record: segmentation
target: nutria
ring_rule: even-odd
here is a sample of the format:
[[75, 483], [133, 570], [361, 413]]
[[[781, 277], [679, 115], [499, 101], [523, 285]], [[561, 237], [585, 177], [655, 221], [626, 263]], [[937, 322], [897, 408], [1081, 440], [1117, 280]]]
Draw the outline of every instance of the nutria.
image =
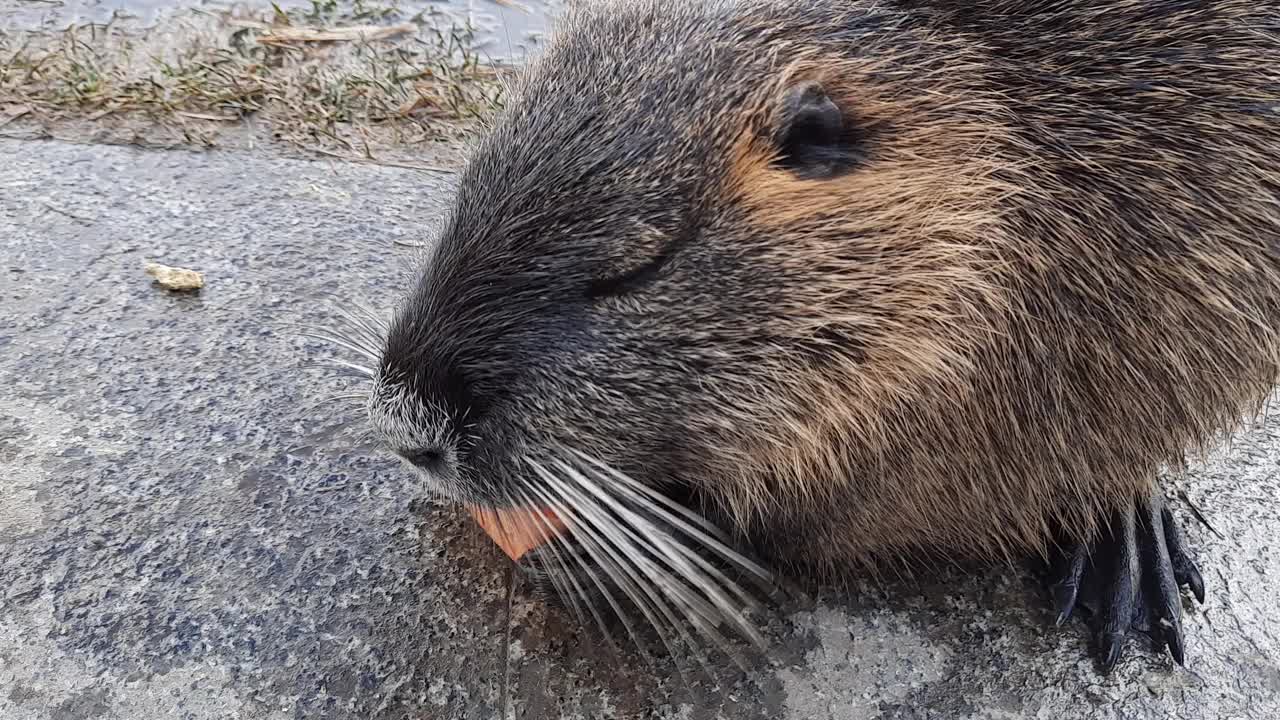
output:
[[1158, 472], [1204, 449], [1260, 408], [1277, 378], [1280, 312], [1280, 0], [760, 0], [672, 2], [580, 3], [559, 20], [551, 41], [520, 75], [505, 109], [473, 150], [446, 223], [412, 292], [370, 354], [372, 426], [443, 498], [477, 507], [542, 509], [564, 520], [570, 531], [548, 543], [546, 568], [584, 618], [633, 602], [632, 622], [714, 633], [748, 595], [706, 555], [767, 580], [775, 570], [822, 581], [933, 558], [1003, 562], [1029, 557], [1055, 558], [1052, 594], [1061, 622], [1086, 598], [1097, 600], [1092, 622], [1104, 670], [1114, 665], [1130, 629], [1144, 630], [1182, 664], [1181, 586], [1204, 602], [1204, 586], [1158, 481]]

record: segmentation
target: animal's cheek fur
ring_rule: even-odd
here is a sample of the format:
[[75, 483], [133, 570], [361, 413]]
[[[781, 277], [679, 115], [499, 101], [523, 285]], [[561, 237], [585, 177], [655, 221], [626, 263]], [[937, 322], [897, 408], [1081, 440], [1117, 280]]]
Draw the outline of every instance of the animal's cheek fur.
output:
[[[915, 94], [872, 80], [874, 61], [815, 58], [790, 65], [779, 83], [816, 78], [856, 122], [878, 127], [864, 163], [850, 172], [829, 179], [804, 179], [777, 165], [777, 149], [759, 126], [739, 135], [729, 151], [731, 162], [719, 195], [720, 216], [738, 224], [736, 253], [777, 290], [777, 301], [760, 331], [776, 345], [776, 358], [734, 385], [710, 386], [720, 407], [732, 407], [741, 418], [719, 459], [731, 484], [720, 486], [725, 503], [744, 524], [762, 508], [792, 504], [786, 493], [832, 492], [848, 479], [849, 449], [874, 446], [890, 409], [943, 395], [961, 403], [973, 387], [975, 357], [1006, 333], [1012, 311], [1013, 284], [1006, 261], [1017, 238], [1007, 237], [1002, 217], [1015, 190], [1016, 166], [990, 149], [1003, 134], [998, 105], [960, 90], [948, 97], [946, 80], [934, 79], [934, 93]], [[767, 92], [762, 94], [760, 115], [768, 118]]]
[[734, 334], [736, 325], [724, 323], [724, 315], [716, 328], [696, 321], [647, 330], [624, 320], [598, 321], [610, 341], [590, 344], [597, 349], [563, 355], [526, 375], [520, 389], [501, 410], [525, 454], [545, 455], [557, 446], [584, 453], [651, 486], [672, 482], [687, 486], [703, 486], [710, 480], [705, 468], [726, 466], [767, 429], [758, 422], [761, 398], [773, 391], [772, 375], [782, 369], [779, 358], [754, 357], [720, 350], [724, 341], [699, 335], [705, 332]]

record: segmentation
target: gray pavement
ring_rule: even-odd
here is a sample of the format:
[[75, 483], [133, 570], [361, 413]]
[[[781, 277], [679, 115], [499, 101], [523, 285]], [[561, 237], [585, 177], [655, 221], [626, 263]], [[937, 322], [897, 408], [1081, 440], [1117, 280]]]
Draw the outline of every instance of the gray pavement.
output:
[[[360, 414], [351, 402], [330, 399], [347, 381], [299, 366], [328, 356], [321, 346], [295, 338], [285, 324], [332, 322], [322, 299], [328, 293], [388, 306], [412, 269], [413, 250], [394, 243], [426, 240], [449, 193], [449, 177], [401, 169], [272, 158], [259, 154], [165, 152], [47, 142], [0, 141], [0, 713], [2, 720], [314, 718], [495, 718], [502, 658], [503, 559], [464, 516], [423, 501], [409, 474], [361, 440]], [[715, 705], [704, 687], [685, 693], [668, 663], [650, 669], [631, 655], [613, 656], [557, 611], [525, 597], [517, 604], [512, 649], [513, 705], [519, 718], [983, 718], [1110, 718], [1259, 719], [1280, 717], [1280, 420], [1261, 422], [1176, 482], [1203, 508], [1224, 539], [1192, 523], [1186, 528], [1208, 581], [1208, 603], [1187, 616], [1189, 665], [1183, 670], [1145, 652], [1137, 639], [1112, 677], [1101, 677], [1083, 653], [1088, 639], [1080, 623], [1055, 631], [1038, 583], [1026, 572], [954, 573], [923, 583], [854, 588], [774, 620], [770, 663], [752, 677], [733, 676]], [[208, 284], [197, 297], [181, 297], [155, 287], [141, 269], [147, 260], [202, 270]]]

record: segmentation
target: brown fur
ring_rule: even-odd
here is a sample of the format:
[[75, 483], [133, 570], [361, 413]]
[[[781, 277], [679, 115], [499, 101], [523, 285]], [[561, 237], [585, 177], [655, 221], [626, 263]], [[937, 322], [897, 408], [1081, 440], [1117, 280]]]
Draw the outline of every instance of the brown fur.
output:
[[[1280, 4], [1276, 0], [1036, 2], [831, 2], [628, 4], [575, 12], [516, 89], [512, 106], [477, 150], [444, 240], [399, 328], [419, 344], [387, 356], [429, 364], [447, 353], [426, 341], [441, 338], [478, 397], [498, 398], [503, 420], [479, 431], [474, 465], [490, 478], [513, 475], [496, 438], [523, 454], [551, 439], [578, 447], [648, 483], [676, 478], [778, 557], [830, 574], [931, 553], [999, 561], [1046, 551], [1056, 529], [1086, 540], [1109, 513], [1153, 492], [1158, 469], [1209, 443], [1259, 406], [1275, 382], [1280, 354]], [[804, 179], [779, 166], [771, 135], [781, 94], [800, 80], [818, 80], [868, 142], [861, 166], [834, 179]], [[699, 230], [647, 287], [577, 305], [577, 283], [638, 263], [686, 226]]]
[[[836, 180], [802, 180], [769, 165], [775, 150], [757, 134], [744, 132], [723, 197], [776, 234], [781, 264], [804, 268], [822, 293], [797, 299], [783, 314], [797, 343], [819, 327], [857, 335], [867, 348], [856, 358], [840, 357], [818, 368], [782, 369], [751, 407], [757, 440], [726, 461], [715, 482], [740, 527], [805, 532], [804, 554], [822, 570], [842, 572], [864, 560], [899, 558], [941, 548], [946, 555], [995, 560], [1046, 551], [1056, 525], [1082, 540], [1092, 535], [1100, 519], [1153, 491], [1157, 469], [1204, 445], [1259, 405], [1276, 378], [1279, 275], [1275, 245], [1280, 239], [1280, 127], [1274, 119], [1219, 115], [1225, 106], [1168, 120], [1161, 146], [1142, 141], [1150, 122], [1136, 102], [1107, 132], [1095, 132], [1088, 104], [1071, 98], [1085, 83], [1042, 89], [1045, 95], [1011, 98], [984, 77], [992, 62], [963, 38], [951, 37], [950, 47], [912, 48], [950, 56], [950, 67], [927, 80], [929, 95], [868, 79], [888, 66], [911, 66], [911, 57], [848, 58], [815, 53], [778, 73], [779, 85], [797, 77], [817, 80], [862, 123], [899, 125], [867, 169]], [[1278, 99], [1280, 41], [1264, 37], [1252, 60], [1239, 51], [1234, 101]], [[1178, 246], [1134, 264], [1118, 258], [1112, 239], [1134, 232]], [[1276, 8], [1217, 2], [1229, 19], [1275, 22]], [[1031, 142], [1050, 133], [1080, 137], [1071, 155], [1057, 158]], [[1217, 163], [1184, 156], [1177, 142], [1216, 145]], [[860, 249], [880, 262], [848, 261], [849, 239], [871, 233], [876, 241]], [[1184, 106], [1185, 95], [1155, 90], [1140, 100], [1153, 106]], [[1112, 184], [1101, 193], [1069, 181], [1068, 172], [1088, 172]], [[1226, 81], [1217, 72], [1194, 79], [1197, 89]], [[1039, 132], [1017, 131], [1004, 119], [1016, 116]], [[1097, 215], [1081, 219], [1071, 208], [1097, 209]], [[1131, 198], [1136, 208], [1114, 209]]]

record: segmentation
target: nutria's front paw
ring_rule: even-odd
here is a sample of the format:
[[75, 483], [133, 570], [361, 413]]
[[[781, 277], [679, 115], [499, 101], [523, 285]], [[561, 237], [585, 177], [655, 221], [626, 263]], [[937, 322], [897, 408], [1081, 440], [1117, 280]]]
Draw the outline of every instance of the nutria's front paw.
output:
[[1085, 608], [1089, 613], [1104, 673], [1110, 672], [1120, 658], [1124, 641], [1131, 628], [1147, 633], [1160, 651], [1166, 647], [1176, 662], [1184, 664], [1184, 642], [1181, 620], [1180, 586], [1188, 586], [1199, 603], [1205, 599], [1203, 579], [1195, 564], [1188, 555], [1178, 523], [1166, 506], [1162, 497], [1158, 495], [1148, 501], [1139, 503], [1130, 511], [1115, 514], [1094, 543], [1065, 548], [1051, 570], [1051, 590], [1061, 626], [1077, 606]]

